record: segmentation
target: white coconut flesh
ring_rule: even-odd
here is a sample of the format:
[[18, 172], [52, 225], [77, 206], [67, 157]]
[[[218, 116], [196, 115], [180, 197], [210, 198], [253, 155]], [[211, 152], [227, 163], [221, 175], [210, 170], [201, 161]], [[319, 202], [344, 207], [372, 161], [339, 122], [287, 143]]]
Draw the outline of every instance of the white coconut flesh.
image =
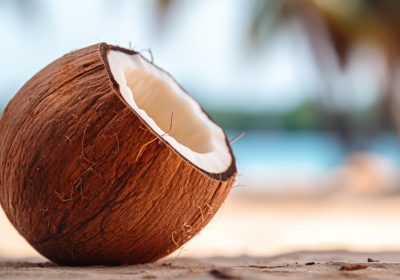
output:
[[178, 153], [194, 165], [205, 171], [212, 173], [222, 173], [228, 169], [233, 159], [225, 140], [225, 135], [221, 128], [211, 121], [203, 111], [197, 102], [186, 93], [173, 79], [169, 74], [158, 68], [138, 54], [131, 55], [117, 50], [110, 50], [107, 57], [112, 75], [119, 85], [120, 92], [125, 100], [132, 108], [152, 129], [156, 133], [172, 146]]

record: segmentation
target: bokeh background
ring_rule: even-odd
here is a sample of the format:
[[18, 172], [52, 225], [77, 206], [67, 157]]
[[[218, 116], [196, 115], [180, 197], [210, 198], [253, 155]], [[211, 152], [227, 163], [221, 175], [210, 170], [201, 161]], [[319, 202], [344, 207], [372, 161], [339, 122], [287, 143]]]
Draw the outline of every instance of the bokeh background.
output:
[[[400, 250], [400, 148], [398, 134], [400, 126], [400, 0], [212, 0], [194, 1], [172, 0], [133, 1], [91, 0], [0, 0], [0, 111], [24, 83], [44, 66], [67, 52], [102, 41], [141, 51], [144, 56], [153, 57], [155, 63], [168, 70], [205, 108], [230, 136], [236, 156], [239, 172], [237, 183], [225, 205], [208, 227], [175, 255], [185, 256], [238, 255], [242, 254], [268, 255], [298, 250], [322, 250], [343, 249], [367, 251]], [[1, 212], [0, 217], [0, 257], [28, 257], [37, 255], [15, 231]], [[234, 139], [244, 131], [244, 137]]]

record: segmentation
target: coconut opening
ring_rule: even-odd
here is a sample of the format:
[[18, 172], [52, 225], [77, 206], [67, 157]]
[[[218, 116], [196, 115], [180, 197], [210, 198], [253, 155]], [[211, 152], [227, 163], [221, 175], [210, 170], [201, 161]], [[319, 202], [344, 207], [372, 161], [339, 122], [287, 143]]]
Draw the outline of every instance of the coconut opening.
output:
[[167, 72], [155, 66], [138, 54], [131, 55], [121, 51], [109, 50], [107, 57], [111, 72], [118, 84], [122, 96], [137, 114], [160, 136], [166, 141], [180, 154], [196, 166], [210, 173], [222, 173], [228, 169], [233, 159], [226, 142], [225, 135], [221, 128], [212, 122], [202, 110], [198, 103], [183, 90]]
[[159, 128], [172, 137], [178, 142], [196, 152], [201, 153], [206, 153], [213, 150], [211, 132], [205, 120], [199, 117], [199, 115], [194, 113], [189, 102], [179, 94], [171, 88], [169, 84], [146, 71], [142, 69], [138, 70], [131, 68], [127, 68], [124, 72], [128, 87], [130, 88], [135, 102], [138, 107], [146, 112], [147, 115], [152, 118]]

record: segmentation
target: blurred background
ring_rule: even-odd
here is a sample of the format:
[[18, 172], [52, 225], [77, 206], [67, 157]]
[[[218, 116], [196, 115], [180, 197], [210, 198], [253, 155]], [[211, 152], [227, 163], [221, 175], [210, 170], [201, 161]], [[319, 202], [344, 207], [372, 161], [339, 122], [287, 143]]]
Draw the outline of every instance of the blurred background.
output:
[[[400, 251], [400, 148], [398, 134], [400, 127], [400, 0], [212, 0], [194, 1], [172, 0], [132, 1], [90, 0], [0, 0], [0, 111], [24, 83], [44, 66], [67, 52], [102, 41], [141, 51], [144, 56], [153, 57], [155, 63], [169, 71], [203, 106], [226, 131], [231, 140], [245, 131], [245, 136], [232, 142], [239, 171], [237, 183], [225, 205], [207, 228], [175, 255], [183, 256], [240, 255], [268, 255], [298, 250], [325, 250], [342, 249], [366, 251]], [[0, 257], [27, 257], [37, 255], [15, 231], [1, 212], [0, 217]]]

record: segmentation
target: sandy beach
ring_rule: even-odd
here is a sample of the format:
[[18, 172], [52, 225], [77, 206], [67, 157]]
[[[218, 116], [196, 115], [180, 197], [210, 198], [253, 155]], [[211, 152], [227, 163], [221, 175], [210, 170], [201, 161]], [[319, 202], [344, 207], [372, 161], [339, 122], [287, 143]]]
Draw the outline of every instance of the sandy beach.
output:
[[319, 279], [398, 279], [400, 275], [400, 253], [388, 252], [375, 253], [371, 252], [357, 253], [346, 251], [303, 251], [267, 257], [251, 257], [247, 256], [235, 257], [189, 258], [167, 258], [154, 263], [141, 265], [105, 267], [101, 266], [83, 267], [63, 267], [35, 258], [20, 260], [14, 260], [0, 259], [0, 278], [13, 280], [18, 279], [95, 279], [308, 279], [312, 280]]

